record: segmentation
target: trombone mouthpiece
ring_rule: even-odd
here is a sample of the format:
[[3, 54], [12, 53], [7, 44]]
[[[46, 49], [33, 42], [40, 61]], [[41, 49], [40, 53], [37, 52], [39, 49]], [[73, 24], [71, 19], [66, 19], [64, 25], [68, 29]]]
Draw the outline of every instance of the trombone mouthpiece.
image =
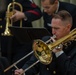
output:
[[56, 35], [53, 35], [52, 38], [56, 38]]

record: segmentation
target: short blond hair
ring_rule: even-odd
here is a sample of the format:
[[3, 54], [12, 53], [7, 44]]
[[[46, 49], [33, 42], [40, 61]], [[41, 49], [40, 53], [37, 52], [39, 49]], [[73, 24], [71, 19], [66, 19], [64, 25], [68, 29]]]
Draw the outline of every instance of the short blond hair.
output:
[[72, 18], [71, 14], [67, 11], [66, 10], [62, 10], [60, 11], [56, 14], [53, 14], [53, 18], [57, 19], [61, 19], [62, 21], [66, 21], [70, 23], [72, 26]]

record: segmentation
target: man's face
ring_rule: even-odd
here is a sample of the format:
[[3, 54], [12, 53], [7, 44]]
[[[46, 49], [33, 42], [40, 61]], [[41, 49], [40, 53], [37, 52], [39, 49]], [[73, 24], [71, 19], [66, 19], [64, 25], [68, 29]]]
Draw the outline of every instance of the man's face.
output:
[[59, 19], [54, 19], [53, 17], [52, 21], [51, 26], [52, 24], [51, 28], [52, 26], [52, 34], [57, 36], [55, 37], [58, 39], [59, 39], [63, 37], [69, 33], [69, 29], [68, 25], [63, 25], [63, 22]]
[[51, 5], [50, 0], [47, 0], [43, 1], [45, 2], [41, 1], [41, 4], [43, 8], [44, 12], [45, 12], [49, 15], [51, 15], [55, 12], [57, 8], [57, 4], [56, 3], [52, 4]]

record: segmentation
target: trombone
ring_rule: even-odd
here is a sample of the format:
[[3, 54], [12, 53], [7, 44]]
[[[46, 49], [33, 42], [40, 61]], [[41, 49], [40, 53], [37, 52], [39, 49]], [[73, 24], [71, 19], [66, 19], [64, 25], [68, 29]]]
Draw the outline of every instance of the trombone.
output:
[[[33, 51], [32, 51], [28, 54], [13, 64], [4, 70], [4, 72], [8, 71], [8, 70], [14, 66], [14, 67], [18, 69], [19, 68], [15, 65], [24, 59], [31, 54], [34, 53], [38, 60], [39, 61], [37, 61], [30, 66], [22, 72], [24, 73], [25, 72], [35, 65], [39, 62], [40, 62], [46, 65], [50, 64], [52, 61], [52, 50], [57, 47], [61, 44], [62, 44], [66, 45], [64, 44], [70, 41], [76, 41], [76, 28], [74, 29], [67, 35], [56, 41], [52, 43], [46, 44], [49, 42], [50, 42], [51, 39], [50, 39], [45, 42], [44, 42], [41, 40], [40, 39], [34, 40], [33, 47]], [[34, 45], [35, 44], [37, 45]], [[20, 75], [21, 75], [21, 74], [20, 73]]]
[[[6, 72], [13, 67], [17, 68], [15, 69], [20, 69], [15, 65], [17, 64], [26, 58], [30, 55], [34, 53], [34, 51], [32, 51], [26, 55], [14, 63], [3, 71]], [[39, 60], [37, 61], [25, 70], [26, 72], [28, 70], [39, 62]], [[45, 42], [47, 43], [52, 40], [50, 39]], [[55, 37], [55, 36], [54, 35], [54, 37]]]
[[22, 58], [17, 61], [13, 64], [4, 70], [4, 72], [5, 72], [12, 68], [13, 67], [15, 67], [17, 69], [19, 68], [15, 65], [17, 64], [21, 61], [23, 60], [34, 52], [35, 51], [32, 51], [26, 55]]

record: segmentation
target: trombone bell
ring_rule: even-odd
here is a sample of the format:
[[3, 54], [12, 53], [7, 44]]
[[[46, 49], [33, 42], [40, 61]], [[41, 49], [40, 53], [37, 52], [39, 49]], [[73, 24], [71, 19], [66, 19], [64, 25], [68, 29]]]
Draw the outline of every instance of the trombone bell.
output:
[[38, 39], [39, 40], [35, 40], [33, 44], [33, 47], [34, 53], [37, 58], [38, 59], [39, 59], [41, 63], [46, 64], [46, 65], [51, 63], [52, 59], [52, 51], [50, 51], [49, 47], [46, 45], [48, 44], [46, 44], [42, 41]]

